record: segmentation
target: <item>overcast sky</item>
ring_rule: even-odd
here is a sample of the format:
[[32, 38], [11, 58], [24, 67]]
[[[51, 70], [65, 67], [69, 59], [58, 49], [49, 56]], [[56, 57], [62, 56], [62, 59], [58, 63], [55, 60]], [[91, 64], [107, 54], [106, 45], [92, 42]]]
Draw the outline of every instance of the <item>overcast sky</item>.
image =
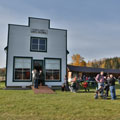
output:
[[117, 56], [120, 57], [120, 0], [0, 0], [0, 67], [5, 67], [6, 60], [5, 55], [4, 48], [7, 44], [8, 24], [16, 24], [27, 25], [28, 23], [28, 17], [33, 17], [50, 19], [51, 21], [51, 27], [66, 29], [68, 30], [68, 49], [70, 53], [68, 57], [68, 62], [72, 61], [71, 60], [72, 55], [77, 53], [84, 57], [86, 61], [90, 60], [103, 58], [106, 57], [113, 57]]

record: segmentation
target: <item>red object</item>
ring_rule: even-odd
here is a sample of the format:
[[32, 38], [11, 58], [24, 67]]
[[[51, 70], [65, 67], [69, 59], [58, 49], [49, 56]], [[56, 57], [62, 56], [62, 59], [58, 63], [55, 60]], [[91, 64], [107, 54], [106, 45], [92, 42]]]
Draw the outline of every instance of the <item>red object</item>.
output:
[[84, 82], [83, 85], [84, 88], [87, 88], [88, 87], [88, 83], [86, 82]]
[[88, 80], [88, 77], [86, 77], [86, 80]]

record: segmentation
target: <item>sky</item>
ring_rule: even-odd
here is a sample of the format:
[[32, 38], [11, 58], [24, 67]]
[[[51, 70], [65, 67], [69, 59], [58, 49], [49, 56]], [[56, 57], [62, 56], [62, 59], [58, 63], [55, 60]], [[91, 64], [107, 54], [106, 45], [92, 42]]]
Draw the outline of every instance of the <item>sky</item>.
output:
[[67, 29], [68, 31], [68, 50], [70, 53], [68, 56], [68, 63], [72, 62], [71, 61], [71, 56], [74, 54], [79, 54], [84, 57], [86, 61], [90, 60], [99, 59], [110, 57], [116, 57], [116, 56], [120, 57], [120, 0], [0, 0], [0, 68], [5, 67], [6, 63], [6, 55], [4, 49], [5, 48], [7, 44], [8, 24], [13, 24], [28, 25], [28, 17], [33, 17], [50, 19], [51, 21], [51, 26], [52, 28], [56, 28]]

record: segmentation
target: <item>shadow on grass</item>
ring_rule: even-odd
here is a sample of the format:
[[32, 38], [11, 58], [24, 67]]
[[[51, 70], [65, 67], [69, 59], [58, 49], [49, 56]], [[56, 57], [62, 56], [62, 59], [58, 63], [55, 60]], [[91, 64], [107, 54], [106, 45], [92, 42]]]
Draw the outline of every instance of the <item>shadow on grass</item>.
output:
[[77, 91], [77, 93], [95, 93], [95, 91]]
[[[106, 100], [111, 100], [111, 97], [107, 97], [109, 98], [106, 98]], [[114, 100], [120, 100], [120, 97], [119, 99], [117, 95], [117, 98]]]

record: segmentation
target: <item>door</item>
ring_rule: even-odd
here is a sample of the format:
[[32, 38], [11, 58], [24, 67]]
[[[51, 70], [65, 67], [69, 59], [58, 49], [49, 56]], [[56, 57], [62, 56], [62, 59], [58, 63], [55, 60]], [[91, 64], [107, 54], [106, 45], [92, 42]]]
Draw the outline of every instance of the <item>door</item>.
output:
[[33, 69], [41, 70], [44, 71], [43, 64], [43, 60], [33, 60]]
[[[35, 69], [39, 71], [42, 70], [44, 75], [44, 67], [43, 60], [33, 60], [33, 69]], [[33, 83], [34, 85], [34, 80]]]

